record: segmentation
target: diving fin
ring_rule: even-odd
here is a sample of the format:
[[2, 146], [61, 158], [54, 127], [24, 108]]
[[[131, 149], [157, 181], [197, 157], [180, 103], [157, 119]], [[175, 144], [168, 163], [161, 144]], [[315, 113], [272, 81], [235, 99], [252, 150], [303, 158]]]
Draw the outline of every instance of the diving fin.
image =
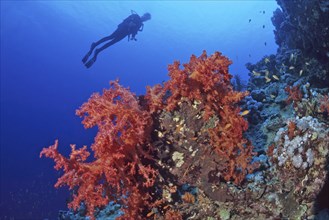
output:
[[83, 57], [82, 62], [85, 63], [86, 63], [88, 59], [92, 52], [91, 50]]
[[87, 63], [85, 63], [86, 68], [90, 68], [94, 63], [96, 61], [96, 57], [94, 55], [94, 57], [90, 59]]
[[92, 52], [96, 46], [96, 43], [92, 43], [91, 46], [91, 47], [87, 54], [83, 57], [82, 62], [85, 63], [86, 63], [89, 57], [92, 53]]

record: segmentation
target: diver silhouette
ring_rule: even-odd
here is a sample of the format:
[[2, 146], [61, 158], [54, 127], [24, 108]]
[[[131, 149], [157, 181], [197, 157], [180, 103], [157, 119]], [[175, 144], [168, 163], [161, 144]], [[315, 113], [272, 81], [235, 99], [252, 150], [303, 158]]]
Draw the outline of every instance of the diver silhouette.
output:
[[[132, 10], [131, 12], [132, 14], [123, 21], [123, 22], [119, 24], [116, 30], [110, 35], [103, 38], [96, 42], [92, 42], [90, 49], [87, 54], [86, 54], [82, 60], [86, 67], [90, 68], [96, 60], [99, 53], [110, 46], [118, 42], [127, 36], [128, 36], [128, 41], [131, 40], [137, 41], [138, 40], [134, 37], [136, 36], [138, 31], [142, 31], [144, 26], [143, 22], [144, 22], [151, 19], [151, 15], [150, 13], [146, 13], [142, 16], [140, 17], [137, 13]], [[87, 62], [88, 59], [96, 47], [106, 41], [110, 41], [99, 48], [96, 49], [92, 58]]]

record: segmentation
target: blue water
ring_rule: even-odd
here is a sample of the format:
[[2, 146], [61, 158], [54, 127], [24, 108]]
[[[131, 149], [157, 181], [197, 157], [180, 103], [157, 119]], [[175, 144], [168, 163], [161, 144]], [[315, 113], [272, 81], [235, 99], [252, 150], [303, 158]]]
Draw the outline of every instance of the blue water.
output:
[[[0, 219], [56, 219], [59, 209], [66, 209], [66, 200], [70, 193], [65, 189], [54, 189], [53, 185], [60, 174], [53, 169], [53, 161], [49, 159], [39, 159], [39, 153], [43, 147], [53, 144], [55, 139], [59, 139], [59, 150], [67, 155], [69, 151], [69, 144], [75, 143], [79, 146], [91, 144], [96, 130], [85, 130], [81, 124], [81, 119], [75, 115], [75, 110], [94, 92], [101, 92], [103, 88], [108, 88], [108, 81], [119, 78], [122, 85], [129, 86], [136, 94], [144, 94], [146, 85], [153, 85], [168, 79], [166, 67], [175, 60], [187, 62], [191, 54], [200, 55], [204, 49], [210, 54], [216, 51], [220, 51], [234, 62], [229, 71], [233, 74], [240, 74], [243, 79], [248, 79], [245, 63], [249, 62], [254, 63], [265, 55], [275, 53], [277, 48], [274, 41], [273, 27], [270, 19], [277, 6], [275, 1], [166, 1], [112, 1], [108, 2], [68, 1], [1, 1], [1, 168], [1, 190]], [[86, 69], [81, 60], [93, 42], [112, 33], [120, 22], [130, 14], [131, 8], [141, 15], [145, 12], [152, 13], [152, 20], [145, 22], [144, 32], [139, 32], [136, 42], [125, 39], [102, 52], [95, 63], [90, 69]]]

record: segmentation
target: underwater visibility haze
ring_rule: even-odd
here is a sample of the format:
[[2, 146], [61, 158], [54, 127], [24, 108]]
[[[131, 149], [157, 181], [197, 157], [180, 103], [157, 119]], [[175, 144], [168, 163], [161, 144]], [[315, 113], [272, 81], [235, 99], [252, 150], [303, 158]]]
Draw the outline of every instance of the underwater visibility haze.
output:
[[[258, 219], [281, 218], [299, 219], [310, 217], [324, 219], [328, 215], [329, 95], [329, 58], [328, 1], [275, 0], [269, 1], [1, 1], [1, 90], [0, 219]], [[95, 60], [94, 52], [103, 45], [92, 44], [109, 35], [117, 42], [101, 51]]]

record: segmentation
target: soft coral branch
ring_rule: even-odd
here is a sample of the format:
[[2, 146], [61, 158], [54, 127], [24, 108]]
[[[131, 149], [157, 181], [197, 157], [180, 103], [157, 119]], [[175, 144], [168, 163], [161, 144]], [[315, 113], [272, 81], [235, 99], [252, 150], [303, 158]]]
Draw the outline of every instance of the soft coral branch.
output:
[[[176, 108], [183, 98], [193, 101], [197, 101], [203, 104], [204, 108], [203, 119], [207, 120], [213, 117], [219, 117], [219, 122], [215, 128], [209, 129], [210, 137], [210, 141], [215, 151], [221, 158], [225, 168], [221, 172], [225, 180], [229, 181], [232, 180], [237, 184], [241, 183], [247, 173], [251, 172], [254, 166], [250, 165], [253, 147], [249, 141], [243, 138], [243, 132], [247, 130], [248, 124], [239, 113], [241, 109], [236, 105], [249, 93], [234, 91], [230, 81], [232, 77], [228, 70], [231, 61], [217, 52], [208, 57], [205, 50], [200, 57], [192, 55], [189, 63], [183, 65], [184, 68], [180, 68], [180, 63], [177, 61], [168, 67], [170, 79], [163, 87], [159, 85], [153, 88], [149, 88], [146, 97], [152, 112], [163, 109], [170, 111]], [[166, 100], [161, 104], [158, 100]]]
[[[230, 82], [231, 76], [228, 72], [228, 67], [231, 63], [231, 61], [217, 52], [208, 57], [205, 50], [202, 55], [199, 57], [192, 55], [189, 63], [183, 65], [184, 69], [180, 69], [180, 63], [176, 61], [168, 67], [170, 80], [164, 84], [162, 91], [160, 85], [156, 85], [153, 89], [149, 88], [146, 97], [149, 101], [149, 105], [152, 112], [154, 112], [158, 109], [162, 109], [164, 108], [169, 111], [173, 110], [181, 100], [182, 97], [186, 97], [191, 100], [198, 100], [205, 104], [205, 119], [217, 112], [223, 101], [223, 93], [225, 94], [231, 89]], [[153, 102], [153, 100], [161, 100], [167, 97], [168, 91], [170, 94], [162, 105], [157, 102]]]
[[329, 113], [329, 96], [327, 95], [323, 96], [320, 100], [320, 110], [322, 113], [327, 112], [325, 113]]
[[88, 214], [93, 217], [93, 211], [96, 206], [100, 206], [105, 205], [109, 202], [108, 197], [102, 195], [101, 189], [103, 188], [103, 184], [98, 184], [101, 178], [102, 170], [94, 168], [99, 167], [99, 159], [91, 163], [85, 163], [85, 161], [89, 155], [89, 153], [86, 148], [86, 146], [80, 149], [76, 150], [75, 145], [71, 145], [72, 151], [68, 159], [66, 158], [59, 153], [57, 149], [58, 147], [58, 143], [57, 139], [54, 144], [54, 145], [43, 149], [40, 154], [40, 157], [45, 156], [54, 159], [55, 163], [55, 170], [63, 169], [64, 173], [58, 180], [54, 187], [66, 185], [72, 190], [78, 188], [77, 196], [76, 194], [73, 199], [69, 204], [69, 207], [76, 209], [80, 206], [81, 202], [85, 202], [88, 207]]
[[288, 94], [288, 98], [286, 99], [286, 103], [289, 104], [292, 102], [293, 102], [294, 107], [296, 107], [298, 102], [300, 102], [302, 100], [303, 96], [302, 92], [300, 90], [299, 85], [291, 87], [287, 86], [285, 89], [285, 90]]
[[[102, 95], [96, 93], [92, 95], [90, 99], [77, 110], [77, 115], [84, 117], [83, 123], [86, 128], [97, 126], [98, 132], [92, 145], [92, 149], [94, 152], [95, 161], [89, 162], [85, 161], [89, 155], [85, 146], [77, 151], [74, 145], [71, 145], [72, 150], [70, 158], [66, 158], [57, 152], [58, 142], [48, 148], [43, 149], [40, 156], [46, 156], [54, 159], [56, 164], [54, 168], [59, 169], [63, 168], [64, 174], [59, 179], [55, 186], [68, 185], [70, 189], [77, 189], [72, 202], [68, 205], [76, 210], [83, 201], [88, 209], [88, 215], [93, 217], [94, 208], [106, 205], [111, 200], [120, 201], [128, 206], [129, 212], [124, 216], [134, 218], [137, 216], [129, 216], [129, 213], [138, 213], [142, 206], [147, 206], [147, 201], [148, 196], [141, 194], [146, 192], [146, 188], [153, 187], [157, 173], [150, 165], [144, 164], [145, 159], [150, 158], [151, 147], [147, 142], [149, 138], [152, 121], [149, 113], [142, 110], [135, 95], [128, 90], [120, 86], [117, 81], [113, 81], [109, 90], [104, 90]], [[136, 203], [136, 199], [126, 195], [133, 195], [137, 198], [136, 193], [140, 197], [143, 202]]]

